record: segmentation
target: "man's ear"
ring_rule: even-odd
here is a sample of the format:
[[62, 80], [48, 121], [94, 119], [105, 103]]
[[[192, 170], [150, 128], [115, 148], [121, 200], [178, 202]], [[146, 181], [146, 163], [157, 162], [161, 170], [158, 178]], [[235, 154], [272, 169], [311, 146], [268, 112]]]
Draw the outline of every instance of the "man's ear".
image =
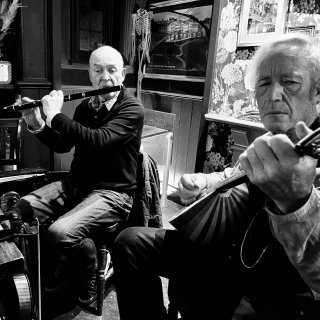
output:
[[126, 74], [126, 68], [123, 68], [122, 71], [122, 75], [124, 81]]
[[316, 85], [315, 88], [313, 97], [313, 101], [315, 104], [317, 108], [318, 113], [320, 113], [320, 85]]
[[91, 73], [90, 68], [88, 70], [89, 78], [92, 84], [92, 82]]

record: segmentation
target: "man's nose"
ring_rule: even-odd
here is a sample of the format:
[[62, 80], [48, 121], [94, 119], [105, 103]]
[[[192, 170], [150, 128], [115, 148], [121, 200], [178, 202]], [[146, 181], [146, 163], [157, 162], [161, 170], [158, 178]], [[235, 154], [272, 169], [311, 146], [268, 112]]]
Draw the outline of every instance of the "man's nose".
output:
[[102, 80], [108, 81], [110, 78], [109, 72], [106, 70], [104, 70], [102, 74], [101, 79]]
[[275, 82], [271, 85], [270, 92], [271, 90], [270, 97], [273, 101], [282, 100], [283, 96], [283, 87], [279, 82]]

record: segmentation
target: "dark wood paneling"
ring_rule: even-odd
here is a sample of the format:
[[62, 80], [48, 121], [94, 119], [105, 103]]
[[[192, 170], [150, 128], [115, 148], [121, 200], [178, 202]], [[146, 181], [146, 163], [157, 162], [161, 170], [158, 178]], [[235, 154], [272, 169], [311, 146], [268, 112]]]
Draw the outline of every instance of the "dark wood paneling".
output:
[[[23, 163], [22, 167], [28, 168], [29, 167], [37, 167], [39, 166], [47, 169], [51, 169], [52, 164], [52, 160], [51, 158], [52, 154], [49, 148], [47, 147], [34, 136], [34, 135], [27, 131], [25, 123], [23, 122], [21, 139], [22, 141], [22, 159]], [[50, 92], [50, 86], [47, 85], [43, 87], [41, 83], [30, 86], [24, 86], [25, 84], [19, 82], [21, 97], [28, 97], [32, 99], [41, 99], [42, 97]]]
[[171, 171], [170, 169], [169, 184], [172, 185], [176, 185], [175, 181], [176, 177], [176, 170], [177, 166], [179, 167], [178, 159], [179, 147], [180, 126], [183, 103], [182, 99], [174, 98], [176, 99], [171, 99], [172, 101], [171, 107], [172, 106], [171, 112], [175, 114], [176, 116], [175, 122], [175, 126], [173, 138], [173, 145], [172, 158]]
[[179, 179], [186, 171], [187, 158], [189, 141], [190, 135], [190, 127], [192, 115], [193, 100], [181, 99], [181, 105], [180, 120], [177, 124], [177, 135], [173, 138], [176, 138], [178, 143], [176, 152], [177, 154], [177, 159], [176, 164], [174, 168], [174, 180], [176, 184]]
[[190, 173], [195, 171], [196, 167], [196, 163], [197, 151], [199, 140], [199, 130], [201, 122], [202, 110], [202, 102], [199, 100], [193, 100], [193, 105], [192, 112], [193, 110], [190, 126], [190, 133], [188, 142], [188, 150], [186, 168], [186, 172]]
[[47, 54], [47, 6], [47, 1], [31, 0], [23, 0], [23, 7], [21, 11], [22, 21], [21, 19], [22, 29], [22, 44], [23, 66], [23, 80], [32, 80], [37, 79], [38, 81], [47, 80], [48, 76], [47, 69], [48, 71]]

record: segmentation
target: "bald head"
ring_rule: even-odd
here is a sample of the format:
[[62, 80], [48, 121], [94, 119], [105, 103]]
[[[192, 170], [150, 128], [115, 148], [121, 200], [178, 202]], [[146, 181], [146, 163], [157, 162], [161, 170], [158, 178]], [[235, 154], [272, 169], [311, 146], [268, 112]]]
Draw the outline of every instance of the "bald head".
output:
[[105, 45], [96, 49], [91, 53], [89, 61], [89, 65], [91, 66], [93, 60], [94, 60], [98, 57], [108, 60], [109, 59], [118, 60], [118, 63], [124, 66], [124, 62], [122, 56], [119, 51], [118, 51], [114, 48], [110, 46]]
[[[98, 89], [120, 85], [122, 84], [125, 78], [125, 73], [124, 62], [122, 56], [119, 51], [109, 46], [102, 46], [92, 52], [89, 61], [89, 76], [93, 86], [96, 89]], [[116, 96], [118, 92], [113, 92], [103, 96], [103, 100], [109, 100]]]

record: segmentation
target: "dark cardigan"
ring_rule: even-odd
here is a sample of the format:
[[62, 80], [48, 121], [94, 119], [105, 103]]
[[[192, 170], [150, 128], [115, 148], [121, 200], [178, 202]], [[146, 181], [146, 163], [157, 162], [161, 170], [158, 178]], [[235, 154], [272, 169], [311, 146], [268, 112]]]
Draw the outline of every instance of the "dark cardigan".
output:
[[144, 109], [140, 100], [128, 94], [126, 88], [120, 92], [117, 100], [110, 111], [104, 107], [96, 111], [88, 106], [89, 99], [85, 99], [76, 109], [74, 116], [72, 120], [62, 113], [60, 113], [53, 117], [51, 124], [51, 128], [47, 126], [37, 136], [41, 141], [56, 152], [61, 153], [69, 152], [74, 147], [74, 156], [71, 165], [69, 176], [76, 187], [89, 191], [93, 189], [103, 188], [118, 191], [132, 191], [136, 189], [136, 178], [137, 160], [140, 147], [144, 116]]

